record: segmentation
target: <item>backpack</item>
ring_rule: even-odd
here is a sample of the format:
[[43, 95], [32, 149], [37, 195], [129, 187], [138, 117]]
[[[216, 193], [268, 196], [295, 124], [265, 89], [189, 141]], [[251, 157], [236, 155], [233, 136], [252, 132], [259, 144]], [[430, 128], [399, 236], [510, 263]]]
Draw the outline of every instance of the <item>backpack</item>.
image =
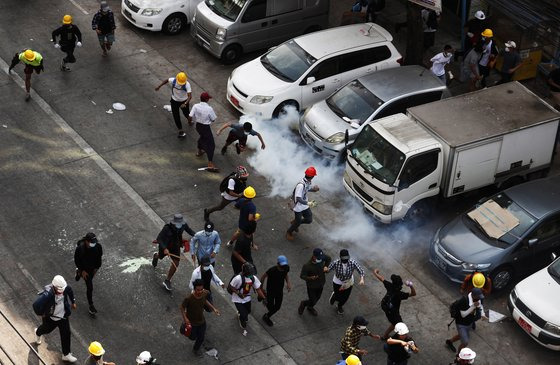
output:
[[463, 298], [455, 300], [453, 303], [450, 304], [449, 309], [450, 318], [457, 319], [460, 315], [459, 303], [462, 299]]
[[[238, 274], [236, 275], [235, 275], [231, 278], [229, 283], [227, 287], [227, 292], [231, 295], [235, 294], [234, 293], [233, 289], [237, 289], [239, 290], [244, 287], [245, 283], [245, 277], [243, 276], [244, 275]], [[238, 287], [240, 288], [235, 288], [231, 285], [231, 281], [238, 275], [242, 276], [241, 277], [241, 285]]]
[[297, 183], [292, 192], [290, 201], [288, 203], [289, 208], [292, 210], [294, 209], [297, 203], [296, 199], [295, 194], [296, 189], [299, 184], [302, 184], [302, 182], [298, 182], [300, 183]]
[[382, 298], [381, 303], [381, 308], [385, 313], [390, 312], [391, 312], [394, 307], [394, 304], [392, 303], [393, 293], [388, 293]]
[[236, 175], [236, 172], [232, 172], [222, 180], [219, 186], [220, 193], [221, 192], [225, 192], [227, 189], [229, 181], [232, 177], [235, 180], [234, 176]]
[[42, 316], [46, 314], [48, 309], [50, 289], [44, 289], [44, 290], [38, 293], [38, 297], [35, 300], [32, 305], [34, 313], [39, 316]]

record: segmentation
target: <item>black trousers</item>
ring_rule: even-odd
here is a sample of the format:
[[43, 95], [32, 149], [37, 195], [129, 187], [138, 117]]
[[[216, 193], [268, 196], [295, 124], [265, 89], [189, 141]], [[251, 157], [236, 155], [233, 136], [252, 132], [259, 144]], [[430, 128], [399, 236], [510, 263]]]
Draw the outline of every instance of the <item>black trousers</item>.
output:
[[220, 203], [216, 206], [207, 209], [207, 213], [208, 215], [216, 211], [220, 211], [230, 204], [236, 202], [236, 200], [228, 200], [223, 197], [221, 197], [221, 199]]
[[308, 224], [312, 223], [313, 220], [311, 208], [309, 208], [301, 212], [294, 212], [294, 223], [289, 227], [288, 231], [290, 234], [297, 230], [300, 225], [303, 224]]
[[61, 44], [61, 48], [60, 48], [62, 52], [66, 53], [66, 57], [62, 59], [64, 63], [74, 63], [76, 62], [76, 58], [74, 56], [75, 45], [73, 44]]
[[276, 292], [274, 291], [269, 291], [267, 294], [267, 307], [268, 311], [267, 316], [270, 317], [276, 313], [281, 307], [283, 299], [283, 292], [281, 291]]
[[243, 328], [247, 328], [246, 327], [248, 320], [248, 316], [251, 312], [251, 301], [244, 303], [234, 303], [236, 308], [239, 313], [241, 324]]
[[202, 345], [204, 341], [205, 337], [206, 327], [207, 329], [206, 323], [201, 324], [203, 325], [192, 325], [192, 329], [190, 338], [194, 340], [195, 341], [194, 343], [193, 350], [199, 350]]
[[323, 288], [324, 287], [316, 288], [311, 288], [307, 287], [307, 289], [308, 299], [304, 301], [304, 306], [309, 307], [314, 307], [314, 306], [320, 298], [322, 294]]
[[86, 285], [86, 294], [88, 302], [89, 305], [93, 305], [92, 292], [93, 294], [93, 278], [95, 274], [93, 270], [89, 271], [85, 271], [88, 273], [88, 277], [85, 281]]
[[180, 115], [180, 111], [182, 111], [183, 115], [187, 118], [188, 118], [189, 112], [189, 105], [188, 105], [184, 108], [179, 107], [185, 102], [179, 102], [172, 99], [171, 98], [170, 103], [173, 117], [176, 127], [180, 130], [182, 130], [182, 124]]
[[214, 139], [210, 125], [198, 123], [196, 123], [196, 129], [200, 137], [197, 142], [197, 146], [199, 150], [202, 150], [206, 152], [207, 156], [209, 162], [212, 162], [215, 148], [215, 143]]
[[58, 327], [59, 329], [61, 339], [62, 351], [63, 355], [68, 355], [71, 351], [70, 347], [71, 345], [71, 335], [69, 321], [68, 319], [61, 319], [57, 321], [52, 320], [50, 317], [43, 317], [43, 323], [38, 327], [36, 331], [36, 335], [41, 336], [45, 334], [51, 333], [54, 329]]
[[338, 306], [339, 308], [343, 306], [347, 301], [351, 293], [353, 286], [341, 291], [338, 289], [342, 286], [333, 282], [333, 285], [334, 299], [337, 303], [338, 301]]

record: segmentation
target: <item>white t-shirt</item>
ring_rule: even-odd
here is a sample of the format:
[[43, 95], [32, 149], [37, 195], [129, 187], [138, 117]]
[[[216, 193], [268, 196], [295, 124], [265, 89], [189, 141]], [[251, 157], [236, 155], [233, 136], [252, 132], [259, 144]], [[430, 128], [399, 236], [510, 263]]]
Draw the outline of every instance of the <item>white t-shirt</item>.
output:
[[187, 81], [185, 85], [180, 85], [176, 82], [174, 87], [173, 84], [174, 80], [175, 82], [175, 78], [169, 78], [168, 83], [170, 87], [172, 92], [172, 96], [171, 96], [173, 100], [179, 102], [183, 102], [188, 99], [188, 93], [191, 93], [191, 86], [189, 82]]
[[230, 283], [233, 287], [240, 290], [245, 295], [244, 298], [241, 298], [235, 293], [232, 294], [232, 301], [235, 303], [246, 303], [251, 301], [251, 292], [253, 288], [258, 289], [261, 287], [261, 283], [257, 276], [253, 276], [253, 280], [249, 279], [250, 278], [245, 278], [245, 284], [243, 288], [239, 288], [242, 282], [241, 275], [236, 275]]
[[223, 192], [221, 194], [223, 198], [229, 201], [233, 201], [238, 199], [238, 198], [229, 194], [227, 189], [231, 190], [232, 191], [234, 190], [235, 186], [235, 180], [232, 178], [231, 177], [228, 181], [228, 186], [226, 190]]
[[483, 50], [483, 52], [479, 62], [479, 64], [483, 66], [487, 66], [488, 65], [492, 49], [493, 41], [494, 40], [490, 40], [486, 46], [484, 43], [482, 44]]
[[297, 198], [299, 197], [306, 201], [307, 201], [307, 193], [311, 187], [311, 183], [304, 179], [296, 185], [294, 197], [296, 201], [296, 203], [293, 209], [294, 212], [301, 212], [309, 208], [309, 206], [308, 205], [297, 202]]
[[64, 306], [64, 294], [55, 294], [55, 306], [54, 311], [51, 317], [52, 320], [56, 321], [60, 320], [64, 318], [65, 311]]
[[201, 102], [194, 105], [190, 111], [189, 115], [195, 123], [198, 123], [208, 125], [215, 121], [217, 117], [213, 109], [205, 102]]
[[448, 57], [444, 56], [443, 52], [441, 52], [434, 56], [430, 61], [433, 63], [431, 69], [430, 69], [433, 74], [439, 77], [445, 74], [445, 65], [450, 63], [451, 59], [453, 55], [450, 53]]

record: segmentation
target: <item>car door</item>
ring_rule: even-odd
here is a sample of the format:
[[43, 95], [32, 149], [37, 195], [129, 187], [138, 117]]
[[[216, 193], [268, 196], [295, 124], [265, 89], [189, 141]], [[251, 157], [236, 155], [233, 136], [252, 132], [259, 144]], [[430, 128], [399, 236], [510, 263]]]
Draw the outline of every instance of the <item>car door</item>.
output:
[[534, 272], [550, 264], [550, 254], [560, 247], [560, 212], [550, 217], [544, 219], [526, 238], [525, 244], [531, 254], [530, 271]]
[[243, 46], [244, 52], [249, 52], [255, 50], [266, 48], [268, 42], [270, 21], [267, 16], [270, 12], [270, 0], [252, 0], [244, 11], [238, 28], [238, 37], [239, 41]]
[[[335, 56], [330, 58], [319, 61], [303, 78], [301, 83], [302, 89], [300, 111], [316, 102], [324, 99], [340, 87], [341, 82], [339, 76], [339, 56]], [[315, 79], [311, 82], [308, 82], [310, 78]]]

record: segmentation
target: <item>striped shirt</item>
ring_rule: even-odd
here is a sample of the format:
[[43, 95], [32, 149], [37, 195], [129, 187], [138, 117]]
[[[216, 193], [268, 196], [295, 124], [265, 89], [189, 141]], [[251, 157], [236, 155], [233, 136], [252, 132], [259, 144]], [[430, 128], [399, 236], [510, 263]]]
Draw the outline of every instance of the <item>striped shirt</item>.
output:
[[352, 278], [353, 272], [355, 269], [359, 272], [362, 277], [366, 274], [363, 269], [354, 259], [349, 259], [348, 263], [344, 264], [340, 259], [338, 259], [330, 263], [328, 270], [329, 272], [334, 270], [334, 274], [333, 281], [338, 284], [336, 279], [341, 282], [347, 281]]

